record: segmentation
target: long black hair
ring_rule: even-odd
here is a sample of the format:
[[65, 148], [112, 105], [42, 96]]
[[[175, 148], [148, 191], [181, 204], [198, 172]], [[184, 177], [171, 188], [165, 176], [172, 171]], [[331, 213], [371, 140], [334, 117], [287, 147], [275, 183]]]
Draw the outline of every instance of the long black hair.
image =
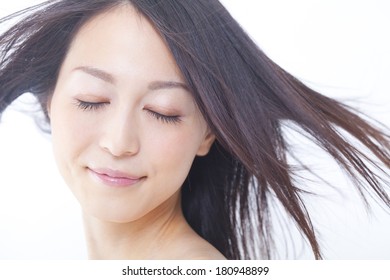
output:
[[[117, 5], [129, 3], [153, 24], [171, 51], [193, 97], [216, 139], [208, 155], [196, 158], [188, 176], [182, 187], [182, 208], [186, 219], [193, 229], [230, 259], [270, 258], [272, 246], [272, 220], [270, 214], [270, 196], [278, 199], [310, 244], [316, 258], [322, 258], [316, 234], [302, 198], [302, 191], [294, 182], [295, 171], [287, 159], [289, 147], [282, 129], [289, 125], [300, 127], [300, 131], [329, 153], [350, 177], [363, 197], [368, 193], [373, 194], [390, 207], [390, 199], [384, 188], [389, 178], [377, 162], [384, 164], [384, 168], [390, 168], [390, 137], [366, 121], [350, 108], [309, 88], [275, 64], [263, 53], [217, 0], [63, 0], [45, 2], [3, 19], [2, 23], [12, 18], [27, 15], [0, 36], [0, 114], [12, 101], [25, 92], [31, 92], [37, 97], [46, 113], [46, 104], [53, 91], [59, 70], [73, 37], [81, 26], [93, 16]], [[353, 145], [345, 138], [348, 134], [359, 141], [369, 152], [364, 151]]]

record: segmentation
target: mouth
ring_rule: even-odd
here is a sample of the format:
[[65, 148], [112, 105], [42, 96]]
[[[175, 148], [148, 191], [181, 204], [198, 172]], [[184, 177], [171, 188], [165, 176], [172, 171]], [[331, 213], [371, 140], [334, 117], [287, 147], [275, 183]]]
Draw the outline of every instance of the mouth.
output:
[[94, 179], [98, 180], [99, 182], [109, 186], [116, 187], [128, 187], [136, 184], [143, 180], [143, 179], [147, 177], [141, 177], [128, 174], [127, 173], [115, 170], [102, 168], [87, 168], [88, 172], [94, 177]]

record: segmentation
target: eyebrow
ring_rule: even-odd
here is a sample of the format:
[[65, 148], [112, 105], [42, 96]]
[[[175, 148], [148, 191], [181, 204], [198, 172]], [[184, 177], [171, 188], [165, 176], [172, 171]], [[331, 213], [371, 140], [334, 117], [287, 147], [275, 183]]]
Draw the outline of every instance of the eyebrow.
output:
[[172, 81], [153, 81], [148, 85], [148, 89], [154, 91], [152, 90], [168, 89], [177, 88], [181, 88], [187, 91], [189, 91], [189, 88], [184, 83]]
[[116, 82], [115, 78], [110, 74], [104, 71], [93, 67], [85, 66], [80, 66], [75, 68], [74, 69], [74, 70], [78, 70], [88, 74], [94, 77], [104, 81], [111, 84], [115, 84]]
[[[116, 80], [113, 75], [103, 70], [94, 67], [86, 66], [80, 66], [73, 69], [76, 70], [81, 71], [94, 77], [104, 81], [111, 84], [115, 84]], [[187, 85], [183, 83], [174, 81], [153, 81], [148, 85], [148, 89], [152, 91], [160, 90], [165, 89], [169, 89], [180, 88], [189, 91], [189, 89]]]

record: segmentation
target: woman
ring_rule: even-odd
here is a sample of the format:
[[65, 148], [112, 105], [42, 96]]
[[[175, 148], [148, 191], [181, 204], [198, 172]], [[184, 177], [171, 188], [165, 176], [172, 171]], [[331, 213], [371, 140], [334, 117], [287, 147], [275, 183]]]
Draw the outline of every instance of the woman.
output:
[[[0, 77], [0, 108], [4, 109], [22, 93], [29, 91], [37, 96], [51, 126], [54, 150], [60, 171], [82, 206], [91, 258], [188, 258], [193, 259], [246, 258], [271, 257], [271, 241], [268, 206], [270, 196], [276, 196], [310, 242], [315, 258], [321, 258], [321, 252], [309, 216], [301, 199], [300, 190], [294, 183], [294, 171], [287, 161], [288, 146], [281, 131], [286, 125], [297, 124], [331, 155], [352, 178], [361, 192], [366, 188], [389, 206], [389, 199], [381, 184], [386, 175], [378, 177], [375, 159], [389, 166], [389, 138], [340, 104], [309, 89], [277, 66], [258, 49], [217, 1], [52, 1], [42, 5], [42, 9], [0, 37], [3, 55]], [[361, 141], [374, 155], [369, 157], [352, 146], [341, 135], [339, 128]], [[375, 164], [371, 169], [362, 159]]]

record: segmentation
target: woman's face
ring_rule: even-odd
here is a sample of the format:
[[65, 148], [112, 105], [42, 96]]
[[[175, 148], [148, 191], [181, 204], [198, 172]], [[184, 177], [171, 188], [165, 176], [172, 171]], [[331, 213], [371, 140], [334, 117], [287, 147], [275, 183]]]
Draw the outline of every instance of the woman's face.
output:
[[195, 156], [207, 153], [214, 139], [185, 85], [173, 57], [160, 37], [149, 22], [135, 11], [131, 6], [123, 5], [93, 18], [82, 27], [75, 37], [62, 66], [52, 98], [48, 106], [51, 123], [54, 154], [61, 173], [81, 204], [84, 211], [102, 220], [121, 222], [128, 222], [136, 220], [151, 212], [169, 208], [177, 202], [180, 188], [188, 173]]

